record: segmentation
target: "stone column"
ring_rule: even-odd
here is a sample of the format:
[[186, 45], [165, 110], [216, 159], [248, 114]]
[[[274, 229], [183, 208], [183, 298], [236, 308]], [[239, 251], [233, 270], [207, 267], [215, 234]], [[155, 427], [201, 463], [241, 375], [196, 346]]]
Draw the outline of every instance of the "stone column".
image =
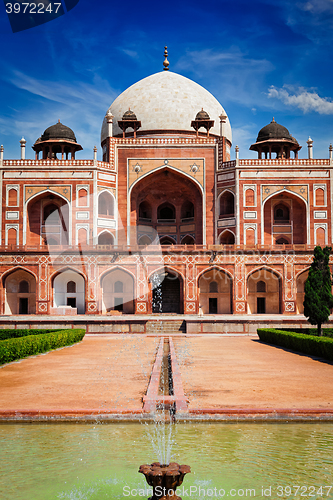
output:
[[21, 160], [25, 160], [25, 154], [26, 140], [22, 137], [21, 141], [20, 139], [21, 149]]
[[310, 136], [307, 142], [308, 148], [308, 159], [313, 159], [313, 141]]

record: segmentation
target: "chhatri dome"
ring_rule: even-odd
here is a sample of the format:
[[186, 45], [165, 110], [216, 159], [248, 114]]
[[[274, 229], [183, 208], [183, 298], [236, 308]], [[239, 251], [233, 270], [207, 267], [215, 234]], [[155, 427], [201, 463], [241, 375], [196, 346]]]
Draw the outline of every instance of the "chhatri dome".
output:
[[[214, 124], [209, 130], [210, 135], [220, 136], [220, 115], [226, 115], [225, 110], [213, 95], [200, 85], [185, 77], [167, 70], [156, 73], [139, 81], [128, 88], [116, 98], [108, 110], [113, 116], [113, 136], [122, 136], [122, 131], [117, 122], [122, 120], [125, 113], [130, 109], [141, 123], [140, 134], [150, 131], [194, 132], [191, 123], [202, 109], [207, 113]], [[229, 119], [223, 125], [223, 135], [232, 143], [232, 134]], [[104, 118], [101, 134], [101, 142], [107, 138], [107, 128], [106, 119]]]

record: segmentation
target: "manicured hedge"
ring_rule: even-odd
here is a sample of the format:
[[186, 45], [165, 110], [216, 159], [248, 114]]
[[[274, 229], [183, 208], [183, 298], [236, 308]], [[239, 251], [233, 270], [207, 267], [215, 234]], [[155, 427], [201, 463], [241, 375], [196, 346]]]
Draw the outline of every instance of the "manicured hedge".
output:
[[0, 365], [11, 362], [25, 357], [42, 353], [55, 349], [73, 344], [82, 340], [85, 334], [85, 330], [81, 329], [69, 329], [67, 330], [61, 330], [35, 335], [30, 335], [18, 338], [7, 339], [0, 342]]
[[333, 361], [333, 339], [325, 337], [321, 337], [305, 334], [274, 329], [258, 329], [257, 332], [261, 341], [276, 345], [307, 354], [324, 358]]
[[[282, 328], [281, 331], [291, 332], [309, 335], [318, 336], [318, 332], [317, 328]], [[322, 328], [322, 335], [325, 337], [333, 337], [333, 328]]]
[[0, 328], [0, 341], [12, 338], [16, 338], [31, 335], [36, 335], [53, 332], [59, 331], [59, 329], [5, 329], [1, 330]]

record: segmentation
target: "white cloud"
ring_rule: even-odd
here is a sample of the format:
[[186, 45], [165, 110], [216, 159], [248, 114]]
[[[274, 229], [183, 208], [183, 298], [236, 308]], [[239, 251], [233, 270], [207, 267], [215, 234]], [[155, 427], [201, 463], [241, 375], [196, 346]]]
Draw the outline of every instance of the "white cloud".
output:
[[298, 2], [296, 5], [298, 8], [304, 11], [312, 12], [318, 14], [325, 12], [332, 12], [333, 8], [333, 0], [310, 0], [308, 1]]
[[268, 73], [274, 70], [274, 66], [271, 62], [264, 58], [260, 59], [251, 58], [237, 47], [230, 47], [229, 50], [221, 51], [215, 51], [212, 49], [206, 49], [199, 51], [190, 51], [183, 57], [178, 62], [175, 66], [175, 71], [189, 75], [193, 74], [195, 80], [214, 94], [216, 98], [224, 104], [229, 101], [236, 102], [249, 108], [263, 106], [262, 102], [258, 103], [258, 98], [262, 100], [261, 90], [266, 88], [265, 80]]
[[87, 83], [81, 81], [59, 82], [48, 80], [39, 80], [27, 74], [17, 71], [13, 71], [5, 79], [16, 87], [29, 93], [31, 97], [21, 101], [20, 109], [12, 109], [11, 117], [9, 115], [3, 123], [0, 118], [0, 133], [7, 137], [12, 136], [21, 138], [23, 134], [30, 145], [42, 134], [44, 129], [60, 120], [74, 131], [78, 141], [85, 149], [84, 155], [89, 157], [95, 144], [98, 146], [100, 139], [100, 133], [103, 117], [109, 106], [119, 93], [111, 88], [108, 82], [97, 76], [93, 77], [93, 82]]
[[66, 82], [42, 81], [24, 74], [16, 70], [8, 80], [14, 85], [19, 88], [52, 101], [68, 105], [77, 107], [78, 102], [84, 102], [89, 106], [93, 103], [95, 107], [101, 107], [105, 109], [106, 102], [110, 102], [115, 98], [116, 94], [106, 81], [96, 78], [92, 84], [88, 84], [81, 82]]
[[295, 32], [310, 39], [315, 42], [321, 44], [332, 40], [333, 18], [333, 0], [302, 0], [294, 2], [287, 0], [281, 0], [281, 6], [285, 16], [286, 24]]
[[274, 86], [269, 87], [268, 98], [278, 99], [288, 106], [295, 106], [302, 110], [304, 113], [315, 112], [328, 115], [333, 114], [333, 101], [330, 99], [321, 97], [312, 89], [307, 89], [303, 87], [296, 88], [292, 86], [284, 85], [281, 89]]

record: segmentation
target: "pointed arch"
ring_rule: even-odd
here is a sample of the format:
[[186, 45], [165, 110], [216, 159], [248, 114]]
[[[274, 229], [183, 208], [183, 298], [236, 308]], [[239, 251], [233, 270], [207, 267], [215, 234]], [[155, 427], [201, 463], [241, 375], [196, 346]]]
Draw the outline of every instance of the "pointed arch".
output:
[[160, 245], [167, 245], [165, 246], [172, 245], [176, 245], [177, 243], [173, 236], [165, 235], [160, 238]]
[[115, 199], [113, 193], [106, 189], [104, 189], [98, 193], [98, 216], [103, 218], [106, 217], [114, 218], [115, 214]]
[[[65, 196], [48, 188], [31, 196], [25, 203], [23, 211], [23, 244], [28, 244], [34, 246], [47, 245], [49, 240], [61, 245], [68, 245], [71, 240], [72, 230], [72, 218], [69, 216], [71, 204]], [[45, 215], [45, 209], [54, 204], [54, 211], [47, 214], [51, 216], [50, 222]], [[53, 212], [57, 212], [58, 216], [57, 225], [52, 214]]]
[[181, 243], [183, 245], [195, 245], [195, 240], [193, 236], [189, 234], [185, 234], [187, 235], [182, 236]]
[[141, 246], [148, 246], [152, 244], [152, 242], [151, 238], [147, 235], [141, 235], [138, 241], [138, 245]]
[[109, 231], [108, 230], [104, 230], [98, 234], [98, 245], [109, 245], [113, 246], [114, 244], [114, 238], [113, 234]]
[[[129, 187], [128, 194], [127, 226], [137, 226], [143, 224], [159, 234], [159, 237], [167, 236], [166, 232], [171, 233], [175, 239], [175, 243], [179, 243], [183, 232], [191, 232], [197, 244], [205, 244], [206, 234], [204, 230], [204, 224], [206, 208], [205, 201], [205, 193], [200, 183], [193, 177], [184, 172], [165, 164], [142, 175]], [[173, 226], [167, 231], [163, 230], [166, 225]], [[130, 245], [130, 236], [128, 231], [127, 241]]]
[[182, 273], [170, 266], [165, 266], [151, 272], [148, 278], [150, 287], [152, 310], [153, 313], [172, 313], [183, 314], [184, 308], [184, 285], [185, 281]]
[[114, 311], [118, 311], [120, 313], [133, 314], [135, 311], [134, 303], [135, 299], [135, 278], [131, 272], [119, 266], [116, 266], [104, 272], [100, 277], [100, 281], [102, 293], [102, 300], [101, 309], [104, 314]]
[[[274, 245], [277, 237], [285, 237], [289, 239], [291, 244], [305, 244], [310, 242], [309, 203], [299, 194], [284, 188], [269, 195], [264, 201], [261, 206], [261, 220], [265, 222], [261, 226], [261, 243], [265, 244]], [[276, 217], [276, 210], [282, 211], [281, 217]]]
[[[53, 307], [57, 308], [66, 306], [72, 308], [77, 311], [78, 314], [85, 314], [85, 302], [86, 278], [82, 273], [75, 269], [66, 266], [63, 270], [58, 270], [52, 274], [51, 279], [53, 294]], [[75, 283], [75, 292], [71, 291], [73, 290], [73, 283]], [[71, 283], [69, 288], [69, 283]]]
[[5, 295], [4, 300], [4, 312], [9, 315], [24, 314], [36, 314], [36, 298], [37, 282], [36, 275], [26, 268], [18, 266], [9, 270], [2, 275], [2, 282]]
[[212, 266], [214, 267], [207, 268], [200, 273], [197, 278], [197, 286], [199, 293], [199, 306], [204, 314], [232, 314], [233, 310], [233, 277], [230, 272], [218, 266]]
[[233, 191], [229, 189], [224, 189], [220, 194], [218, 197], [219, 217], [220, 218], [230, 218], [235, 216], [235, 195]]
[[[246, 276], [247, 290], [247, 298], [248, 312], [251, 314], [280, 314], [282, 309], [282, 286], [283, 278], [279, 272], [267, 266], [261, 266], [250, 271]], [[258, 290], [257, 286], [258, 283], [262, 283]]]
[[234, 232], [232, 230], [228, 229], [220, 233], [219, 238], [219, 244], [222, 245], [234, 245], [236, 237]]

